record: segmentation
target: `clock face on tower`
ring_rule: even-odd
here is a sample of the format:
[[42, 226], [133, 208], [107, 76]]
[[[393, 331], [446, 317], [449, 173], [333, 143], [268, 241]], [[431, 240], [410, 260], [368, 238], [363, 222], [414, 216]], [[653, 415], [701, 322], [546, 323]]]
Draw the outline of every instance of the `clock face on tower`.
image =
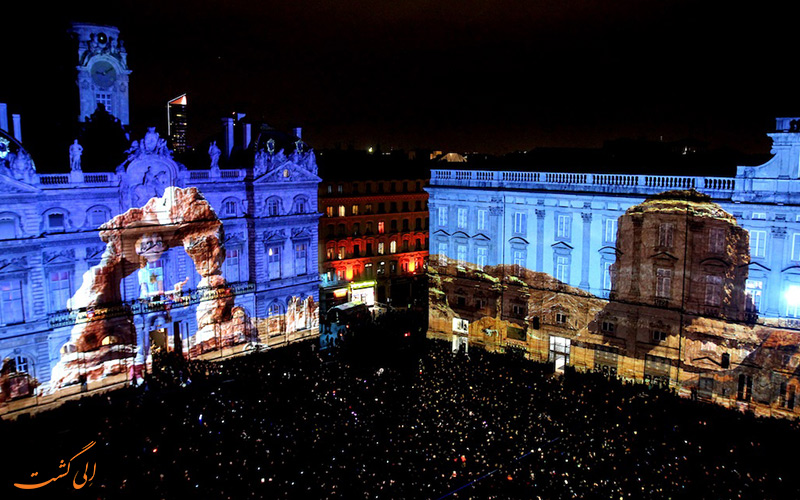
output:
[[99, 61], [92, 66], [90, 71], [91, 73], [91, 77], [95, 85], [100, 88], [105, 89], [112, 87], [116, 80], [116, 70], [109, 62], [103, 61]]

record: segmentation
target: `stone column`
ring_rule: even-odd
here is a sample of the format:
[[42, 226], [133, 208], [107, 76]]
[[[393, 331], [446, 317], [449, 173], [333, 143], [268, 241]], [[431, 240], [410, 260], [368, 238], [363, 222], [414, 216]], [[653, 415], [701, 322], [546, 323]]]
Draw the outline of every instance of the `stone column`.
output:
[[544, 254], [543, 256], [544, 248], [544, 220], [547, 212], [543, 209], [536, 209], [535, 211], [537, 219], [537, 239], [536, 262], [536, 267], [535, 271], [540, 272], [544, 272]]
[[589, 285], [590, 265], [591, 227], [592, 216], [592, 212], [582, 212], [581, 216], [583, 223], [583, 237], [582, 242], [583, 246], [582, 253], [581, 281], [580, 282], [579, 287], [589, 292], [590, 284]]
[[784, 247], [786, 235], [786, 227], [771, 227], [771, 242], [773, 247], [770, 253], [775, 256], [770, 263], [771, 267], [768, 280], [768, 289], [765, 294], [766, 304], [765, 315], [769, 317], [777, 317], [782, 315], [781, 305], [783, 296], [781, 287], [782, 283], [781, 276], [781, 268], [783, 267], [784, 255]]

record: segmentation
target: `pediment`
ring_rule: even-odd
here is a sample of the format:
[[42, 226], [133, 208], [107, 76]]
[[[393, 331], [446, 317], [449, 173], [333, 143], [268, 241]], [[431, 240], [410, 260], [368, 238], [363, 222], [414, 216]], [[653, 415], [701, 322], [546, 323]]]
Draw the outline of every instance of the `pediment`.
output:
[[767, 267], [764, 265], [758, 262], [749, 262], [751, 263], [745, 265], [752, 271], [754, 270], [756, 271], [760, 271], [767, 272], [771, 271], [771, 268]]
[[442, 229], [438, 229], [432, 234], [437, 235], [441, 235], [448, 236], [449, 238], [450, 234], [449, 233]]
[[516, 243], [517, 244], [521, 244], [528, 245], [529, 243], [528, 241], [523, 238], [519, 237], [514, 237], [508, 240], [508, 242], [512, 244]]
[[604, 246], [604, 247], [599, 248], [598, 253], [606, 255], [613, 255], [618, 256], [622, 254], [622, 252], [617, 248], [613, 246]]
[[321, 182], [321, 178], [304, 168], [290, 161], [287, 161], [265, 173], [254, 181], [254, 184], [274, 183], [279, 182], [283, 183], [288, 182]]
[[0, 195], [8, 195], [23, 194], [27, 195], [40, 193], [40, 189], [31, 185], [15, 179], [6, 175], [0, 174]]
[[565, 242], [561, 241], [558, 241], [550, 246], [554, 249], [573, 250], [571, 249], [575, 248]]
[[730, 266], [730, 263], [723, 260], [723, 259], [712, 257], [713, 258], [708, 258], [701, 261], [699, 265], [706, 267], [706, 266], [713, 267], [724, 267], [726, 268]]
[[477, 233], [473, 238], [477, 240], [486, 241], [490, 241], [490, 238], [484, 234], [480, 233]]
[[469, 238], [469, 235], [463, 231], [457, 231], [451, 236], [455, 237], [460, 238]]
[[655, 254], [650, 257], [651, 259], [656, 260], [664, 260], [675, 261], [679, 260], [677, 257], [667, 252], [662, 251]]
[[798, 275], [800, 275], [800, 266], [796, 265], [792, 265], [782, 270], [782, 273]]

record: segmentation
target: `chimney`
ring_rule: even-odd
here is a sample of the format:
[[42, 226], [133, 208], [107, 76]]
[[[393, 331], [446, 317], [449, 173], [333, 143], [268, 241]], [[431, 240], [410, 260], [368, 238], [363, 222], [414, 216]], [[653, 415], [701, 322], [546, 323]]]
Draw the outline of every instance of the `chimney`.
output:
[[247, 149], [250, 143], [251, 139], [251, 123], [243, 123], [242, 140], [243, 140], [242, 149], [245, 150]]
[[13, 129], [13, 133], [14, 137], [17, 141], [22, 142], [21, 133], [21, 118], [19, 114], [12, 114]]
[[8, 124], [7, 106], [6, 103], [0, 103], [0, 129], [7, 132], [9, 131]]
[[302, 139], [302, 129], [301, 127], [297, 127], [295, 128], [294, 129], [294, 134], [298, 139]]
[[223, 123], [225, 131], [224, 152], [226, 158], [230, 158], [230, 155], [233, 147], [234, 141], [234, 118], [223, 118]]

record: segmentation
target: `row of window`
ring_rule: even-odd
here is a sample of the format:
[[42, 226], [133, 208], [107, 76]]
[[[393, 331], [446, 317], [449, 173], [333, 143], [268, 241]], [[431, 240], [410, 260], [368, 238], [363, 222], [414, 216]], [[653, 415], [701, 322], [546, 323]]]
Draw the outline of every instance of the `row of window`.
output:
[[383, 202], [379, 202], [375, 204], [367, 203], [363, 205], [355, 204], [350, 205], [348, 214], [348, 207], [342, 204], [326, 206], [325, 213], [327, 217], [332, 217], [336, 216], [340, 217], [377, 214], [407, 212], [420, 212], [428, 210], [427, 201], [421, 200], [415, 200], [412, 205], [410, 201], [404, 201], [399, 204], [393, 201], [388, 203]]
[[422, 181], [367, 181], [362, 183], [360, 182], [354, 182], [346, 184], [328, 184], [325, 189], [328, 194], [341, 194], [350, 193], [354, 194], [389, 193], [414, 192], [422, 192]]
[[[362, 233], [362, 225], [359, 221], [348, 225], [341, 223], [334, 226], [334, 224], [327, 224], [326, 229], [326, 237], [360, 236]], [[371, 235], [375, 229], [378, 235], [387, 233], [386, 222], [382, 220], [377, 222], [371, 221], [366, 221], [363, 225], [363, 235]], [[412, 230], [410, 219], [403, 219], [399, 221], [396, 218], [389, 221], [388, 232], [394, 233], [400, 231], [407, 232]], [[419, 217], [414, 220], [413, 231], [424, 231], [428, 229], [428, 217], [423, 218]], [[398, 222], [402, 223], [398, 229]]]
[[[387, 246], [382, 240], [375, 243], [371, 241], [362, 242], [342, 243], [337, 246], [335, 243], [329, 243], [326, 247], [326, 260], [337, 260], [364, 257], [369, 257], [375, 255], [383, 255], [387, 253]], [[427, 249], [427, 240], [423, 238], [417, 238], [412, 241], [408, 239], [403, 239], [399, 246], [397, 240], [392, 240], [388, 242], [388, 254], [394, 254], [400, 252], [404, 253], [412, 251], [421, 251]]]
[[351, 267], [340, 267], [326, 270], [326, 277], [328, 282], [332, 282], [335, 278], [339, 281], [358, 281], [366, 279], [373, 279], [386, 276], [394, 276], [398, 274], [398, 269], [400, 274], [415, 274], [425, 272], [424, 259], [420, 257], [412, 259], [403, 259], [398, 262], [394, 260], [385, 261], [381, 261], [376, 264], [370, 263], [365, 263], [362, 268], [357, 266]]

